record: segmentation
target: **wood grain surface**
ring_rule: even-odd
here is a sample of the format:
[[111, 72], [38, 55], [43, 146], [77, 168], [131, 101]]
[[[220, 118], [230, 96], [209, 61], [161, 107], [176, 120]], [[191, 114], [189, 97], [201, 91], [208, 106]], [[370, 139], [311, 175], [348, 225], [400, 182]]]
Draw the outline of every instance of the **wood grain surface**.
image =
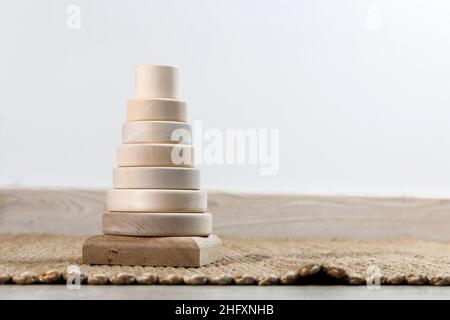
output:
[[[286, 194], [254, 194], [219, 192], [208, 192], [208, 210], [213, 216], [213, 233], [220, 235], [246, 237], [272, 238], [339, 239], [381, 239], [410, 238], [446, 241], [450, 240], [450, 199], [434, 198], [386, 197], [376, 197]], [[101, 218], [106, 209], [106, 189], [22, 188], [5, 187], [0, 189], [0, 233], [41, 233], [64, 234], [101, 234]]]

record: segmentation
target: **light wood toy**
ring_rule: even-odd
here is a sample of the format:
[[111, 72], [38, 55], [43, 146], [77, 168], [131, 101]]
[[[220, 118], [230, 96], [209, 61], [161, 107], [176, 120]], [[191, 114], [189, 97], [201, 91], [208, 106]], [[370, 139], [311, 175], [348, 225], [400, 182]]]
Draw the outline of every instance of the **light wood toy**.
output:
[[192, 168], [175, 167], [171, 168], [163, 167], [123, 167], [119, 168], [114, 168], [113, 177], [114, 188], [119, 189], [179, 189], [198, 190], [200, 187], [200, 173], [198, 169]]
[[[123, 127], [123, 143], [129, 143], [133, 144], [138, 143], [176, 143], [191, 144], [191, 126], [186, 123], [161, 121], [135, 121], [125, 123]], [[176, 130], [184, 130], [189, 133], [184, 140], [178, 141], [176, 137], [172, 137], [172, 133]]]
[[[141, 143], [139, 144], [122, 144], [118, 146], [117, 153], [117, 163], [119, 167], [194, 167], [194, 151], [192, 145], [174, 144], [147, 144]], [[172, 156], [175, 151], [180, 154], [189, 155], [189, 157], [186, 157], [187, 161], [183, 163], [174, 163]]]
[[188, 190], [142, 189], [113, 189], [108, 192], [107, 197], [107, 210], [112, 211], [137, 212], [205, 212], [207, 208], [207, 196], [206, 192], [199, 190]]
[[110, 234], [134, 236], [190, 236], [194, 234], [200, 236], [207, 236], [212, 233], [212, 216], [208, 213], [153, 213], [130, 212], [109, 212], [103, 215], [103, 230], [106, 234]]
[[[107, 212], [103, 214], [103, 234], [89, 238], [84, 242], [82, 252], [84, 264], [93, 264], [192, 267], [198, 267], [221, 259], [222, 247], [220, 239], [212, 233], [212, 215], [207, 212], [207, 195], [205, 191], [200, 190], [200, 171], [194, 168], [194, 151], [190, 137], [191, 127], [187, 122], [186, 103], [178, 100], [178, 68], [173, 66], [151, 65], [141, 65], [136, 68], [136, 91], [135, 98], [128, 101], [127, 110], [127, 121], [123, 126], [123, 143], [117, 147], [117, 167], [113, 171], [114, 188], [107, 193]], [[172, 132], [180, 129], [190, 133], [181, 141], [173, 138]], [[182, 155], [183, 161], [176, 160], [174, 155]]]

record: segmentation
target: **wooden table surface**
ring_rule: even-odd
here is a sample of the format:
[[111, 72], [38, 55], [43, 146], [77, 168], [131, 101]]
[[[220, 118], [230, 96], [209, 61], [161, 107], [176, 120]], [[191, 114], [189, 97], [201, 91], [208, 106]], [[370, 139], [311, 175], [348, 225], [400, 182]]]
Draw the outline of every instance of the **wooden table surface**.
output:
[[[210, 191], [208, 195], [208, 210], [213, 216], [213, 232], [220, 236], [230, 236], [260, 238], [346, 239], [377, 239], [408, 238], [428, 240], [449, 241], [450, 235], [448, 231], [450, 224], [450, 199], [436, 198], [391, 196], [323, 195], [291, 194], [259, 194]], [[0, 189], [0, 233], [36, 233], [92, 235], [101, 233], [101, 217], [106, 209], [106, 189], [41, 188], [5, 187]]]

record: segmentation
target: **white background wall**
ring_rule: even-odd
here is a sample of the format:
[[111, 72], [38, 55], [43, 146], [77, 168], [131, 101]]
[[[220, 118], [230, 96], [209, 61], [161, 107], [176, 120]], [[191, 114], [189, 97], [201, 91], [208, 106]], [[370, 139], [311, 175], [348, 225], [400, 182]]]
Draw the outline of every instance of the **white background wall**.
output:
[[[122, 1], [100, 0], [11, 0], [0, 3], [0, 185], [111, 186], [111, 170], [115, 165], [115, 149], [121, 138], [121, 124], [125, 120], [126, 100], [133, 95], [134, 66], [141, 63], [178, 64], [181, 68], [181, 97], [188, 102], [190, 120], [202, 120], [205, 127], [222, 128], [280, 128], [280, 172], [273, 176], [260, 176], [258, 168], [251, 166], [202, 166], [202, 183], [207, 188], [236, 190], [286, 190], [302, 192], [338, 192], [415, 194], [450, 194], [450, 3], [446, 1], [424, 1], [398, 0], [390, 1], [344, 0], [302, 1], [222, 0]], [[67, 7], [73, 3], [81, 8], [81, 30], [71, 30], [66, 27]]]

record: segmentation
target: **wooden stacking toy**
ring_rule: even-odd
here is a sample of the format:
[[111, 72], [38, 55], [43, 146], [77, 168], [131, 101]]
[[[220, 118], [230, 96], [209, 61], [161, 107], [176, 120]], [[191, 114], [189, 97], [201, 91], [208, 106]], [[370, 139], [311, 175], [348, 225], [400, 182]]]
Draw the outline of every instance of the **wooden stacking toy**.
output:
[[[117, 149], [117, 166], [113, 173], [113, 189], [107, 193], [107, 211], [103, 216], [103, 235], [90, 237], [83, 243], [83, 262], [89, 264], [198, 267], [221, 259], [222, 247], [220, 239], [212, 233], [212, 216], [207, 212], [207, 192], [200, 190], [200, 171], [194, 167], [194, 151], [191, 139], [191, 128], [187, 121], [186, 103], [178, 100], [178, 68], [173, 66], [153, 65], [139, 65], [136, 69], [136, 91], [135, 98], [128, 101], [127, 121], [123, 126], [123, 143]], [[189, 133], [181, 141], [173, 138], [176, 130]], [[173, 154], [182, 153], [189, 161], [175, 161]]]

